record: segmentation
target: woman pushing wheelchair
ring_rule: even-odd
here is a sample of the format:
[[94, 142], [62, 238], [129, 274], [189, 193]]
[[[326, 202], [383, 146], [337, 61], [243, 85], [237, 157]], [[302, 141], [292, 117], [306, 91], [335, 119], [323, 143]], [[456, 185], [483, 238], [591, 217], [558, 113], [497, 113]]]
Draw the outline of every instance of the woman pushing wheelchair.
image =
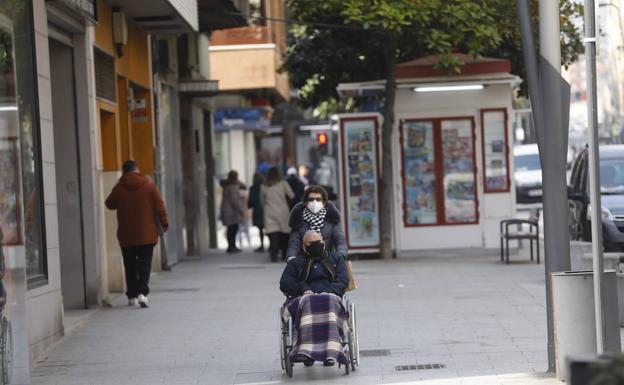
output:
[[332, 366], [337, 362], [345, 366], [347, 374], [350, 366], [355, 367], [353, 355], [353, 332], [350, 327], [349, 312], [342, 300], [343, 296], [349, 285], [349, 271], [345, 261], [347, 249], [340, 225], [340, 216], [336, 208], [327, 201], [327, 193], [319, 186], [311, 186], [304, 195], [304, 202], [296, 206], [291, 214], [291, 227], [294, 215], [300, 219], [298, 227], [293, 227], [289, 251], [299, 250], [294, 257], [289, 258], [280, 281], [280, 290], [288, 297], [280, 312], [282, 331], [282, 362], [288, 374], [292, 377], [292, 362], [302, 362], [306, 366], [312, 366], [315, 361], [322, 362], [326, 366]]

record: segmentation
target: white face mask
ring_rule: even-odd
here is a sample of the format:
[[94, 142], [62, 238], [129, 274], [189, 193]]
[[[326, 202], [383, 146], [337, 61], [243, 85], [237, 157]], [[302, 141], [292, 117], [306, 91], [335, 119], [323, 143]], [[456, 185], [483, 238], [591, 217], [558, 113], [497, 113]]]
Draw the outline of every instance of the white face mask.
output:
[[313, 201], [308, 203], [308, 208], [312, 213], [316, 214], [322, 210], [324, 206], [322, 202], [317, 201]]

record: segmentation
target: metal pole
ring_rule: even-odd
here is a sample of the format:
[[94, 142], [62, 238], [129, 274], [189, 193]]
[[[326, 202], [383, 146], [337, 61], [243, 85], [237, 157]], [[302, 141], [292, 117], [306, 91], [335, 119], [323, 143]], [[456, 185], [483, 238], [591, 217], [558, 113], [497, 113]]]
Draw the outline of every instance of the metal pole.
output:
[[540, 53], [543, 59], [544, 59], [548, 62], [560, 73], [561, 63], [560, 32], [559, 7], [559, 0], [541, 0], [539, 3], [539, 17]]
[[530, 6], [528, 0], [517, 0], [518, 14], [520, 25], [523, 47], [523, 53], [525, 64], [527, 71], [527, 79], [529, 87], [530, 100], [532, 116], [538, 143], [543, 143], [543, 132], [541, 128], [543, 123], [542, 101], [539, 80], [539, 76], [538, 61], [536, 55], [537, 51], [533, 35]]
[[542, 108], [541, 134], [542, 142], [538, 144], [542, 167], [544, 220], [545, 275], [546, 287], [549, 370], [554, 371], [556, 367], [552, 286], [551, 273], [570, 270], [570, 248], [568, 226], [569, 205], [566, 199], [567, 191], [565, 171], [568, 138], [569, 100], [569, 86], [561, 76], [560, 32], [559, 13], [559, 0], [540, 0], [539, 5], [540, 56], [539, 67], [539, 77]]
[[606, 349], [606, 343], [603, 292], [603, 276], [604, 272], [602, 226], [602, 217], [600, 185], [599, 150], [597, 104], [596, 55], [596, 43], [595, 4], [594, 0], [585, 0], [585, 46], [588, 107], [589, 164], [591, 218], [593, 262], [595, 311], [597, 346], [597, 354], [603, 354]]

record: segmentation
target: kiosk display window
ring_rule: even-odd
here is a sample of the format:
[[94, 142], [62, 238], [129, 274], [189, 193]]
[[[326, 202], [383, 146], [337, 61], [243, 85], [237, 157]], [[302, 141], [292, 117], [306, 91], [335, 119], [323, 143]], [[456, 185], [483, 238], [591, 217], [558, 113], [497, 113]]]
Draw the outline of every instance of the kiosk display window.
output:
[[405, 227], [478, 223], [478, 215], [474, 137], [474, 118], [461, 118], [406, 120], [401, 123], [401, 135], [404, 223]]
[[481, 115], [481, 122], [483, 146], [484, 179], [485, 183], [484, 190], [486, 193], [505, 192], [509, 192], [510, 186], [508, 159], [507, 126], [507, 114], [505, 109], [496, 109], [492, 110], [482, 110]]
[[365, 117], [363, 118], [346, 118], [342, 120], [343, 168], [346, 221], [346, 234], [349, 247], [354, 248], [364, 248], [377, 247], [379, 243], [379, 190], [377, 127], [377, 119], [373, 117]]
[[443, 172], [445, 219], [446, 223], [471, 223], [477, 220], [474, 155], [472, 125], [471, 120], [441, 120], [442, 140]]
[[405, 123], [403, 130], [404, 139], [403, 144], [403, 165], [405, 180], [404, 186], [406, 211], [405, 221], [408, 225], [431, 224], [437, 223], [437, 214], [434, 137], [433, 123], [429, 121], [414, 121]]

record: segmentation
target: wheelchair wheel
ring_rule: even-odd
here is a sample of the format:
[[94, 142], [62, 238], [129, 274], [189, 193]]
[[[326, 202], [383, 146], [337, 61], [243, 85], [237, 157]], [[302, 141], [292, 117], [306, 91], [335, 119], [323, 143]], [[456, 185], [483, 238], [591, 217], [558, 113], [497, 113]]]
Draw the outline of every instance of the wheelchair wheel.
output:
[[285, 369], [287, 374], [289, 378], [292, 378], [293, 376], [293, 364], [288, 354], [286, 354], [285, 363]]
[[356, 364], [355, 360], [356, 360], [355, 356], [354, 345], [354, 341], [353, 332], [349, 330], [348, 343], [348, 349], [349, 347], [348, 355], [351, 368], [352, 372], [356, 370]]
[[279, 340], [278, 345], [279, 343], [280, 358], [280, 362], [282, 370], [285, 370], [285, 353], [286, 345], [284, 335], [284, 324], [281, 315], [281, 310], [280, 312], [278, 321], [279, 323], [279, 329], [280, 331], [279, 336]]
[[359, 357], [359, 346], [357, 328], [357, 319], [355, 305], [354, 303], [349, 303], [349, 315], [350, 313], [349, 324], [350, 328], [349, 343], [351, 358], [352, 369], [355, 371], [357, 369], [354, 367], [359, 366], [360, 355]]

